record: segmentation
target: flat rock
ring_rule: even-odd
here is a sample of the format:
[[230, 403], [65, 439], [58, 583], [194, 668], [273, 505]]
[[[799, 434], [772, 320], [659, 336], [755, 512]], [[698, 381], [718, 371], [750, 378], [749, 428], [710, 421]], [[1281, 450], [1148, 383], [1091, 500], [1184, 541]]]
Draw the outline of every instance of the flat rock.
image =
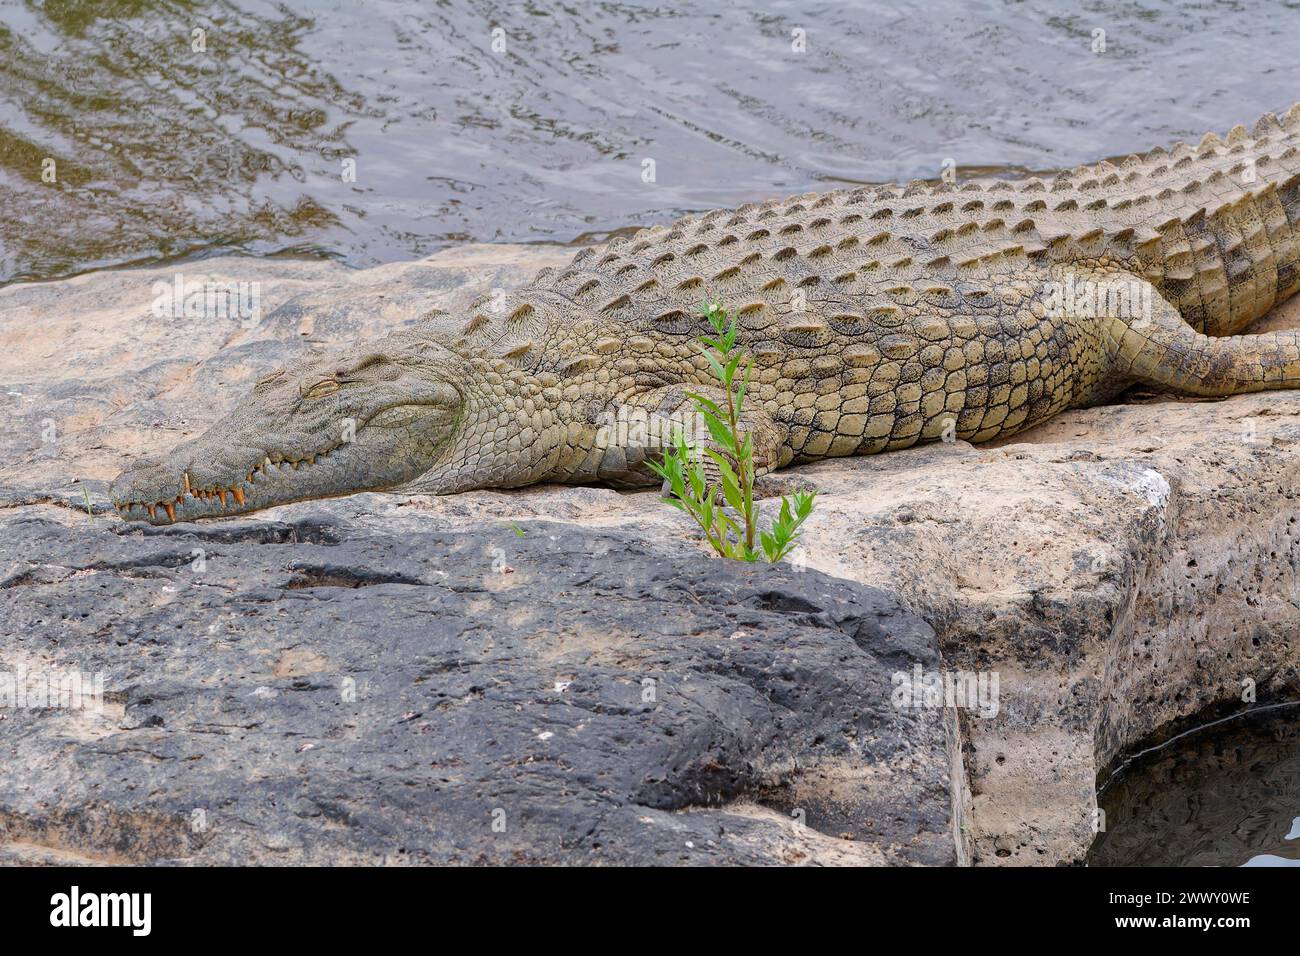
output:
[[[542, 521], [463, 532], [371, 533], [308, 514], [293, 523], [248, 521], [148, 530], [102, 521], [74, 526], [35, 515], [5, 520], [0, 593], [7, 671], [27, 670], [28, 706], [7, 709], [0, 730], [0, 836], [30, 860], [54, 852], [93, 862], [192, 863], [952, 863], [958, 861], [950, 814], [953, 729], [943, 709], [892, 707], [891, 674], [940, 662], [933, 630], [883, 592], [809, 571], [715, 562], [691, 550], [658, 548], [625, 535]], [[74, 672], [102, 681], [103, 699], [75, 709], [46, 691], [49, 676]]]
[[[913, 760], [886, 773], [895, 801], [882, 803], [862, 774], [883, 772], [878, 753], [792, 733], [806, 712], [774, 710], [756, 671], [725, 672], [739, 712], [665, 703], [661, 724], [637, 710], [617, 732], [638, 743], [646, 727], [672, 727], [678, 751], [645, 747], [645, 761], [560, 726], [541, 748], [539, 708], [491, 710], [509, 756], [461, 755], [479, 776], [510, 794], [527, 791], [542, 757], [618, 783], [609, 802], [680, 829], [681, 846], [635, 826], [600, 844], [604, 860], [677, 860], [685, 849], [731, 861], [906, 862], [1079, 864], [1093, 841], [1098, 776], [1135, 749], [1205, 715], [1300, 696], [1300, 510], [1300, 393], [1278, 392], [1199, 402], [1133, 393], [1114, 405], [1070, 412], [997, 447], [950, 443], [790, 470], [789, 479], [821, 489], [795, 569], [737, 569], [713, 559], [687, 520], [648, 492], [549, 487], [435, 498], [368, 494], [272, 509], [242, 521], [124, 535], [102, 492], [133, 456], [157, 453], [199, 432], [243, 396], [254, 379], [290, 356], [382, 332], [567, 259], [568, 251], [538, 247], [469, 247], [425, 260], [354, 273], [332, 264], [220, 258], [199, 264], [222, 281], [260, 281], [261, 320], [253, 326], [199, 319], [160, 323], [148, 310], [154, 283], [172, 280], [174, 269], [131, 270], [0, 289], [0, 396], [9, 398], [9, 426], [0, 435], [0, 529], [12, 567], [0, 567], [6, 602], [38, 601], [65, 630], [83, 613], [96, 622], [111, 688], [134, 714], [128, 674], [174, 686], [162, 727], [201, 726], [243, 684], [283, 691], [265, 675], [286, 650], [325, 658], [321, 691], [284, 693], [273, 700], [338, 700], [337, 680], [366, 671], [344, 649], [359, 641], [403, 674], [419, 673], [418, 641], [396, 621], [371, 634], [362, 617], [303, 616], [329, 604], [339, 616], [372, 599], [432, 601], [438, 584], [404, 544], [469, 563], [472, 540], [511, 555], [553, 533], [565, 573], [606, 581], [623, 618], [593, 600], [536, 593], [522, 603], [554, 616], [544, 637], [517, 645], [504, 603], [482, 615], [540, 701], [557, 681], [591, 694], [631, 693], [655, 666], [671, 682], [701, 681], [731, 633], [717, 614], [753, 614], [754, 574], [768, 574], [809, 601], [831, 622], [850, 604], [901, 621], [895, 604], [928, 623], [936, 643], [891, 667], [997, 678], [995, 707], [940, 707], [905, 727], [879, 709], [881, 648], [859, 648], [865, 695], [842, 683], [845, 630], [768, 609], [763, 623], [782, 639], [747, 638], [770, 668], [784, 646], [798, 647], [808, 706], [839, 709], [812, 722], [861, 742], [875, 732], [905, 743]], [[181, 616], [178, 576], [142, 585], [135, 608], [68, 593], [64, 570], [93, 567], [93, 550], [199, 535], [201, 548], [223, 548], [253, 527], [281, 528], [330, 526], [344, 543], [245, 543], [247, 583], [267, 634], [240, 633], [257, 660], [196, 632], [179, 671], [164, 663], [182, 641], [140, 663], [128, 628], [166, 599]], [[40, 822], [87, 809], [130, 813], [125, 784], [109, 786], [110, 760], [78, 787], [0, 785], [0, 810], [17, 853], [114, 852], [89, 839], [42, 843]], [[246, 773], [263, 785], [344, 791], [319, 759], [396, 761], [397, 736], [324, 738], [325, 717], [302, 717], [303, 760], [271, 732], [261, 762], [213, 771], [208, 785]], [[444, 830], [389, 814], [389, 785], [346, 791], [354, 817], [372, 813], [425, 859], [496, 859], [508, 842], [480, 843], [483, 803]], [[291, 587], [290, 565], [324, 548], [363, 547], [425, 582]], [[531, 839], [513, 830], [511, 849], [543, 862], [597, 857], [573, 832], [596, 818], [537, 809]], [[375, 842], [347, 842], [348, 825], [307, 814], [285, 824], [286, 854], [374, 857]], [[1, 740], [22, 720], [28, 752], [55, 773], [75, 774], [87, 755], [63, 739], [59, 714], [0, 721]], [[273, 859], [273, 850], [226, 830], [202, 845], [190, 837], [155, 858]], [[719, 607], [669, 603], [638, 614], [660, 563], [680, 582], [714, 582]], [[1, 660], [64, 659], [60, 636], [5, 622]], [[394, 676], [390, 690], [411, 700], [386, 709], [360, 696], [351, 719], [372, 729], [408, 710], [431, 727], [420, 693]], [[214, 756], [172, 773], [154, 798], [185, 815]], [[482, 634], [420, 614], [413, 621], [482, 667]], [[681, 803], [648, 801], [636, 774], [694, 781], [699, 791]], [[586, 608], [610, 630], [577, 649], [558, 638]], [[704, 787], [689, 761], [714, 760], [734, 786]], [[182, 753], [200, 752], [195, 733], [154, 729]], [[1300, 305], [1267, 318], [1265, 328], [1300, 327]], [[789, 843], [793, 808], [807, 811], [801, 842]], [[625, 554], [643, 578], [607, 578]], [[659, 608], [681, 628], [672, 640], [657, 631]], [[627, 688], [605, 673], [609, 653], [623, 664]], [[182, 594], [213, 601], [216, 595], [186, 579]], [[128, 571], [99, 572], [118, 587], [134, 586]], [[132, 718], [103, 739], [142, 734]], [[581, 551], [586, 540], [605, 542], [612, 558]], [[599, 818], [613, 828], [622, 811]]]

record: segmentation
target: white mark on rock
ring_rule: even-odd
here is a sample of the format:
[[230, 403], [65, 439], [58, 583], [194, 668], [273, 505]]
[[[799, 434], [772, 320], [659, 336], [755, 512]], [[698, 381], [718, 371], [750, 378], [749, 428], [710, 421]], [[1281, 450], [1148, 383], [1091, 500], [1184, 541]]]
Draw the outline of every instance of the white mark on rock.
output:
[[1156, 507], [1164, 508], [1168, 503], [1171, 496], [1171, 487], [1167, 479], [1156, 470], [1148, 468], [1143, 471], [1139, 477], [1130, 487], [1135, 491], [1144, 495], [1150, 504]]
[[1300, 817], [1296, 817], [1293, 821], [1290, 831], [1283, 837], [1287, 840], [1300, 839]]

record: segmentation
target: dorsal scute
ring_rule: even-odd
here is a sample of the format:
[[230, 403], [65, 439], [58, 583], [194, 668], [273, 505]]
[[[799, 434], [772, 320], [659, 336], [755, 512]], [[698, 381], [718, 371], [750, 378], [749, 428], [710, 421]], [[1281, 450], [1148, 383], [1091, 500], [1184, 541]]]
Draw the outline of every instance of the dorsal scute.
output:
[[[943, 285], [1015, 268], [1018, 260], [1058, 260], [1102, 254], [1149, 259], [1170, 257], [1172, 274], [1183, 275], [1182, 250], [1170, 245], [1174, 221], [1194, 232], [1225, 210], [1272, 194], [1274, 206], [1290, 209], [1300, 198], [1290, 179], [1300, 173], [1300, 107], [1299, 103], [1280, 117], [1268, 113], [1250, 128], [1239, 126], [1183, 143], [1025, 179], [965, 179], [873, 185], [747, 203], [734, 210], [711, 210], [670, 224], [654, 226], [579, 252], [569, 267], [543, 276], [489, 312], [480, 307], [464, 318], [464, 334], [514, 361], [530, 362], [573, 323], [589, 320], [615, 337], [641, 334], [683, 337], [684, 343], [707, 329], [696, 311], [707, 296], [721, 295], [725, 304], [758, 326], [794, 314], [793, 332], [816, 339], [815, 319], [797, 315], [795, 303], [806, 300], [847, 328], [854, 315], [868, 315], [862, 304], [886, 286], [903, 290], [894, 306], [922, 296], [920, 283]], [[850, 297], [848, 307], [833, 305], [835, 295]], [[1202, 237], [1190, 249], [1206, 251]], [[1279, 235], [1274, 221], [1268, 236]]]

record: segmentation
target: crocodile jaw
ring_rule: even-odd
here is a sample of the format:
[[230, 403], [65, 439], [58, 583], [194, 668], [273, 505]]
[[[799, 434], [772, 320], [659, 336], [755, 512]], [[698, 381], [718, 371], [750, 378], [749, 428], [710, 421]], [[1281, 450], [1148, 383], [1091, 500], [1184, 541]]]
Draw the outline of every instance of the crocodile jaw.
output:
[[219, 469], [204, 463], [199, 455], [172, 454], [166, 462], [139, 461], [115, 480], [109, 492], [120, 515], [125, 519], [163, 525], [178, 521], [232, 516], [298, 500], [347, 493], [342, 478], [354, 469], [357, 455], [343, 444], [311, 454], [269, 456], [259, 449], [225, 448], [226, 462]]
[[358, 429], [354, 440], [276, 449], [220, 441], [219, 425], [196, 441], [182, 445], [162, 461], [140, 460], [115, 480], [109, 491], [122, 518], [162, 525], [183, 521], [234, 516], [293, 502], [346, 495], [366, 491], [394, 490], [431, 470], [456, 431], [457, 417], [443, 404], [392, 406]]

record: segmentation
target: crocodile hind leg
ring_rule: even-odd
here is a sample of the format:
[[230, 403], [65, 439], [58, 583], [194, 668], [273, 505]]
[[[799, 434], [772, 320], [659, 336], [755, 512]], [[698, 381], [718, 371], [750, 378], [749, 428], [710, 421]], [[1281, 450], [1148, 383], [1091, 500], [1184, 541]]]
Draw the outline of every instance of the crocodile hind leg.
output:
[[[1147, 288], [1141, 300], [1150, 305], [1130, 315], [1108, 315], [1100, 318], [1109, 348], [1113, 372], [1145, 384], [1200, 396], [1223, 396], [1274, 389], [1300, 388], [1300, 331], [1286, 330], [1250, 335], [1208, 336], [1195, 331], [1154, 288]], [[1123, 273], [1119, 281], [1143, 282]], [[1113, 272], [1106, 281], [1116, 281]]]

